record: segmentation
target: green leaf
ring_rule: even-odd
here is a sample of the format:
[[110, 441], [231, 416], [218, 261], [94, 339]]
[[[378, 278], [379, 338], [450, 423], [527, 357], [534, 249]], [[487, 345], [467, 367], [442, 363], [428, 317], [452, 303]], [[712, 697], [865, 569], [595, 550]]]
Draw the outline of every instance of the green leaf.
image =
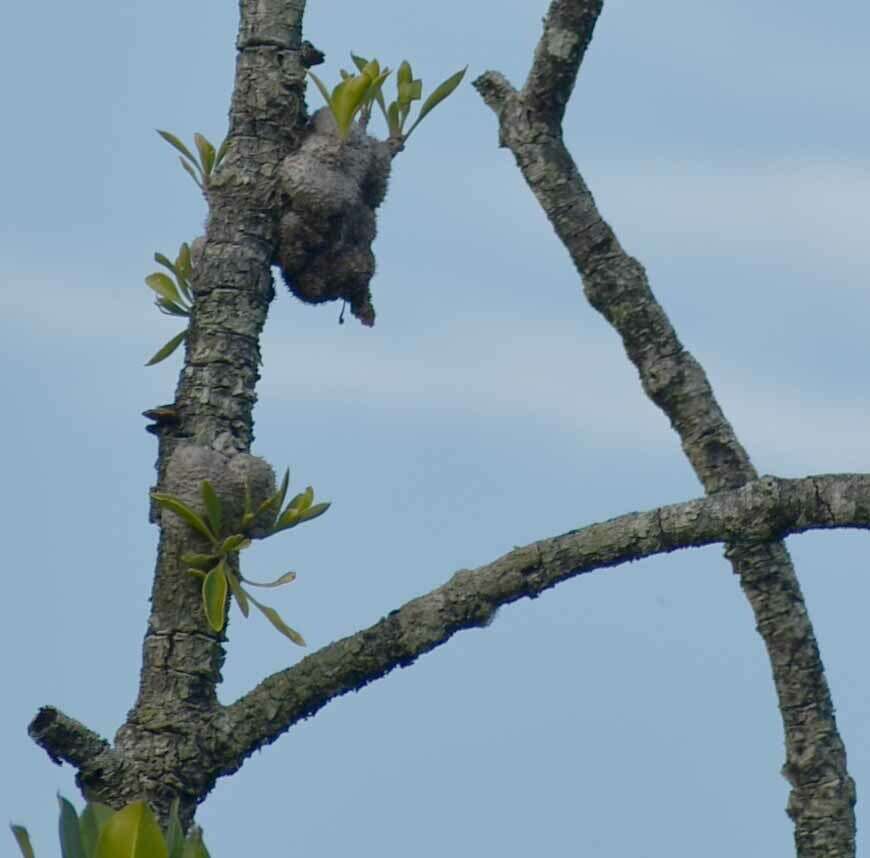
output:
[[222, 561], [207, 574], [203, 583], [202, 591], [203, 603], [206, 617], [212, 629], [218, 632], [222, 630], [225, 622], [228, 585], [224, 563]]
[[207, 480], [203, 480], [201, 487], [201, 491], [208, 519], [212, 531], [216, 536], [220, 533], [222, 522], [222, 504], [211, 483]]
[[426, 115], [454, 91], [462, 80], [467, 70], [467, 65], [465, 68], [451, 76], [436, 88], [428, 97], [423, 104], [416, 120], [405, 135], [406, 140]]
[[296, 573], [292, 571], [288, 571], [274, 581], [265, 583], [250, 581], [252, 580], [246, 578], [244, 579], [245, 583], [256, 587], [265, 588], [275, 588], [290, 583], [296, 579]]
[[309, 70], [307, 72], [308, 76], [314, 81], [325, 101], [327, 105], [331, 107], [331, 97], [329, 92], [326, 87], [316, 74]]
[[168, 824], [165, 836], [168, 854], [169, 858], [183, 858], [184, 842], [185, 839], [180, 820], [179, 813], [179, 800], [176, 796], [171, 805]]
[[248, 594], [250, 600], [263, 614], [276, 629], [295, 643], [300, 646], [305, 646], [306, 644], [302, 636], [297, 632], [286, 624], [275, 609], [260, 603], [252, 596]]
[[180, 304], [183, 301], [177, 289], [176, 285], [170, 277], [160, 272], [155, 272], [145, 277], [145, 283], [164, 300], [170, 303]]
[[289, 529], [295, 526], [299, 523], [299, 519], [300, 513], [298, 509], [288, 507], [276, 521], [272, 528], [271, 533], [274, 534], [284, 530]]
[[170, 356], [187, 337], [188, 331], [189, 330], [185, 329], [171, 339], [160, 349], [156, 352], [146, 364], [146, 366], [151, 366], [160, 362]]
[[400, 83], [398, 86], [398, 101], [403, 107], [410, 106], [411, 102], [420, 99], [422, 95], [422, 80], [417, 80]]
[[174, 274], [178, 275], [178, 271], [175, 264], [170, 261], [166, 256], [159, 252], [155, 252], [154, 257], [155, 261], [167, 268]]
[[398, 102], [394, 101], [389, 106], [386, 116], [387, 116], [389, 135], [391, 137], [397, 137], [401, 136], [402, 129], [399, 114], [399, 107]]
[[301, 512], [299, 516], [299, 522], [308, 521], [320, 516], [328, 510], [331, 504], [330, 502], [325, 502], [316, 504]]
[[168, 858], [168, 850], [160, 828], [152, 811], [144, 801], [138, 801], [128, 805], [113, 815], [101, 829], [97, 847], [96, 858]]
[[255, 517], [258, 519], [268, 511], [272, 511], [272, 521], [269, 525], [273, 524], [284, 502], [289, 483], [289, 468], [287, 468], [279, 488], [274, 494], [260, 504]]
[[331, 102], [331, 107], [337, 123], [340, 137], [345, 138], [349, 132], [351, 124], [363, 101], [369, 88], [372, 84], [372, 80], [365, 72], [354, 77], [346, 79], [334, 90]]
[[191, 254], [189, 245], [185, 242], [180, 245], [178, 255], [173, 268], [173, 272], [184, 279], [188, 279], [192, 272]]
[[190, 311], [183, 305], [165, 301], [164, 299], [158, 298], [156, 302], [159, 310], [165, 314], [177, 317], [190, 318]]
[[182, 561], [185, 565], [194, 569], [206, 571], [211, 568], [219, 562], [220, 556], [215, 554], [186, 553], [182, 555]]
[[199, 133], [194, 133], [194, 139], [200, 158], [200, 162], [204, 176], [208, 177], [211, 175], [214, 165], [216, 153], [214, 147], [208, 139], [203, 135]]
[[400, 86], [404, 83], [410, 83], [413, 79], [413, 75], [411, 67], [408, 61], [404, 59], [397, 70], [397, 85]]
[[161, 493], [151, 493], [154, 500], [163, 508], [175, 513], [193, 529], [208, 539], [212, 544], [216, 544], [217, 538], [199, 514], [176, 497]]
[[100, 830], [108, 820], [115, 812], [112, 808], [104, 804], [96, 802], [88, 802], [79, 820], [80, 834], [84, 851], [87, 858], [94, 858]]
[[218, 168], [229, 149], [230, 143], [229, 137], [226, 137], [222, 142], [217, 152], [214, 163], [214, 169]]
[[60, 808], [59, 825], [59, 836], [62, 858], [85, 858], [80, 834], [78, 816], [74, 807], [68, 800], [59, 795], [57, 795]]
[[186, 858], [210, 858], [210, 855], [205, 845], [201, 829], [197, 826], [193, 826], [191, 831], [185, 843], [183, 856]]
[[301, 512], [307, 510], [313, 502], [314, 496], [314, 491], [312, 486], [308, 486], [305, 491], [301, 494], [299, 503], [298, 503], [297, 507]]
[[191, 152], [179, 138], [170, 132], [157, 129], [157, 133], [192, 162], [196, 162], [195, 158]]
[[238, 604], [243, 616], [247, 618], [249, 614], [249, 608], [248, 595], [241, 586], [239, 580], [232, 571], [227, 571], [227, 579], [233, 596]]
[[24, 858], [35, 858], [35, 854], [32, 847], [27, 830], [22, 826], [14, 825], [10, 825], [11, 830], [14, 837]]
[[351, 52], [350, 55], [354, 64], [360, 72], [365, 68], [369, 61]]
[[225, 538], [219, 549], [220, 556], [225, 556], [228, 554], [243, 550], [251, 545], [251, 539], [243, 534], [234, 534]]
[[180, 157], [179, 160], [182, 166], [188, 173], [192, 177], [194, 181], [201, 190], [204, 190], [203, 184], [195, 171], [196, 165], [191, 166], [191, 164], [184, 159]]

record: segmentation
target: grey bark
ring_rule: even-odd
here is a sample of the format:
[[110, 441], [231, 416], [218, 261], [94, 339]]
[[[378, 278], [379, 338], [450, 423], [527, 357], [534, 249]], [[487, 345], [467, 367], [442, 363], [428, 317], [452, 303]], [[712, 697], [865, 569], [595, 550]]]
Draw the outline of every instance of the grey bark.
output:
[[[550, 6], [527, 81], [519, 92], [500, 74], [487, 71], [474, 85], [498, 117], [500, 144], [511, 150], [521, 171], [580, 273], [586, 297], [617, 331], [650, 399], [667, 415], [697, 476], [710, 495], [739, 486], [758, 477], [755, 469], [718, 404], [702, 367], [680, 342], [668, 318], [651, 291], [643, 266], [624, 251], [600, 212], [563, 141], [561, 122], [566, 104], [603, 5], [603, 0], [555, 0]], [[770, 661], [785, 734], [786, 761], [782, 771], [792, 786], [787, 811], [795, 825], [795, 843], [799, 858], [855, 855], [855, 785], [847, 770], [845, 749], [837, 728], [833, 705], [811, 622], [787, 548], [779, 541], [752, 545], [730, 544], [725, 550], [752, 609]]]
[[[117, 806], [144, 796], [163, 817], [177, 795], [186, 824], [218, 779], [239, 769], [245, 758], [338, 696], [412, 662], [462, 629], [488, 624], [500, 605], [542, 592], [571, 576], [663, 552], [722, 540], [750, 600], [769, 651], [786, 730], [788, 775], [794, 786], [790, 807], [801, 857], [854, 855], [854, 794], [809, 620], [785, 549], [776, 539], [811, 528], [870, 527], [870, 477], [843, 475], [789, 481], [757, 476], [720, 410], [698, 363], [684, 350], [649, 289], [642, 266], [624, 253], [598, 211], [560, 137], [562, 117], [602, 3], [560, 0], [551, 4], [529, 78], [519, 93], [495, 72], [484, 75], [476, 85], [499, 115], [501, 139], [511, 150], [583, 277], [586, 295], [620, 332], [649, 396], [668, 414], [710, 498], [607, 521], [520, 548], [477, 570], [457, 572], [445, 585], [391, 613], [374, 626], [335, 643], [270, 677], [229, 707], [216, 701], [226, 638], [207, 627], [201, 608], [199, 582], [179, 567], [182, 552], [203, 550], [195, 537], [170, 516], [152, 515], [161, 533], [137, 700], [111, 744], [51, 706], [41, 709], [29, 731], [54, 761], [72, 764], [84, 795]], [[347, 299], [364, 323], [374, 319], [367, 288], [374, 262], [367, 254], [390, 166], [387, 152], [358, 131], [345, 157], [313, 139], [304, 104], [304, 67], [322, 56], [300, 40], [304, 0], [241, 0], [236, 77], [231, 106], [228, 156], [208, 188], [209, 218], [194, 277], [195, 305], [171, 421], [159, 425], [158, 488], [192, 498], [203, 475], [232, 492], [242, 475], [257, 475], [258, 492], [267, 493], [274, 477], [269, 466], [250, 456], [261, 332], [273, 294], [271, 264], [280, 264], [302, 300]], [[304, 158], [316, 184], [340, 188], [355, 209], [351, 248], [318, 228], [335, 199], [300, 192], [299, 165]], [[354, 254], [354, 278], [336, 286], [328, 269], [343, 267]], [[312, 247], [337, 242], [317, 262]], [[324, 151], [322, 170], [308, 155]]]

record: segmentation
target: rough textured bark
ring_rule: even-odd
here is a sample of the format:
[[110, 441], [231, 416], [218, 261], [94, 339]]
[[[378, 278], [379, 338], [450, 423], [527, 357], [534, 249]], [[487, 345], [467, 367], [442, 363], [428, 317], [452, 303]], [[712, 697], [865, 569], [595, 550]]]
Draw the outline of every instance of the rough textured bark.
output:
[[[458, 571], [444, 586], [399, 608], [375, 625], [311, 654], [294, 667], [273, 675], [229, 707], [218, 704], [216, 690], [224, 657], [224, 637], [208, 628], [201, 609], [199, 582], [180, 568], [180, 554], [204, 548], [172, 515], [151, 514], [162, 529], [137, 700], [112, 744], [54, 708], [44, 706], [30, 725], [30, 733], [54, 761], [74, 765], [84, 795], [118, 806], [143, 796], [164, 816], [176, 795], [186, 824], [218, 778], [238, 770], [245, 758], [336, 697], [411, 662], [464, 628], [489, 624], [499, 605], [542, 592], [571, 576], [680, 548], [725, 540], [771, 655], [788, 740], [786, 772], [794, 786], [789, 809], [796, 822], [799, 856], [854, 855], [854, 796], [809, 620], [786, 551], [776, 539], [811, 528], [870, 527], [870, 477], [848, 475], [782, 480], [757, 475], [720, 410], [698, 363], [682, 348], [667, 318], [651, 294], [641, 265], [625, 254], [598, 212], [561, 139], [561, 120], [603, 2], [556, 0], [550, 8], [528, 81], [520, 93], [494, 72], [483, 76], [476, 85], [499, 115], [502, 142], [510, 148], [583, 277], [588, 298], [617, 328], [651, 398], [667, 413], [710, 497], [610, 520], [518, 549], [479, 569]], [[332, 177], [311, 158], [300, 174], [341, 185], [359, 209], [357, 277], [344, 286], [309, 270], [310, 232], [332, 201], [300, 192], [298, 154], [313, 134], [303, 100], [304, 68], [323, 59], [315, 47], [300, 41], [304, 0], [242, 0], [227, 158], [207, 189], [209, 217], [205, 239], [196, 247], [194, 311], [171, 419], [159, 422], [158, 487], [191, 500], [206, 475], [230, 498], [246, 476], [263, 496], [275, 480], [269, 464], [250, 456], [259, 361], [259, 338], [273, 294], [271, 264], [280, 263], [296, 280], [293, 291], [305, 301], [347, 297], [364, 322], [373, 318], [367, 289], [373, 263], [365, 251], [374, 234], [374, 210], [384, 194], [392, 150], [356, 131], [343, 166], [330, 154]], [[341, 268], [347, 247], [336, 245], [333, 262]]]
[[[758, 475], [716, 400], [702, 367], [682, 346], [668, 318], [651, 291], [642, 265], [624, 251], [604, 220], [563, 141], [560, 121], [604, 0], [556, 0], [551, 4], [526, 85], [517, 92], [500, 73], [486, 72], [474, 84], [499, 118], [500, 143], [512, 151], [519, 167], [581, 275], [587, 299], [620, 334], [628, 357], [638, 370], [644, 390], [669, 419], [680, 438], [685, 453], [706, 491], [711, 494], [742, 485]], [[782, 772], [792, 785], [787, 811], [794, 821], [797, 853], [802, 858], [855, 855], [855, 785], [847, 771], [845, 749], [835, 724], [834, 709], [810, 619], [789, 554], [781, 541], [762, 545], [729, 545], [726, 552], [752, 608], [771, 663], [786, 738], [786, 761]]]

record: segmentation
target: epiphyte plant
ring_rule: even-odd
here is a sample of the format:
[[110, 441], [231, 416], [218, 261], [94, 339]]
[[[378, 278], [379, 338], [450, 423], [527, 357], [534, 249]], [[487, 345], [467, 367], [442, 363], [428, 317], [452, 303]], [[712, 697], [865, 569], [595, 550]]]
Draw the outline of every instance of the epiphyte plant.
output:
[[[191, 283], [192, 271], [191, 252], [188, 243], [182, 243], [175, 261], [171, 261], [164, 255], [158, 252], [154, 254], [155, 261], [170, 271], [172, 278], [162, 272], [155, 272], [145, 277], [145, 282], [156, 294], [155, 302], [160, 311], [168, 315], [183, 317], [189, 317], [192, 308], [193, 298]], [[150, 366], [158, 363], [170, 356], [187, 337], [188, 330], [186, 327], [157, 351], [145, 365]]]
[[376, 58], [370, 61], [352, 53], [351, 58], [359, 73], [355, 76], [341, 69], [342, 80], [331, 92], [315, 74], [309, 70], [308, 74], [314, 81], [334, 116], [341, 139], [346, 138], [352, 123], [359, 113], [359, 123], [365, 128], [371, 115], [372, 106], [376, 101], [387, 122], [389, 139], [403, 144], [425, 116], [456, 89], [466, 73], [467, 67], [455, 73], [443, 82], [427, 97], [411, 127], [405, 132], [405, 126], [411, 110], [412, 102], [422, 100], [422, 80], [414, 78], [410, 63], [406, 60], [402, 62], [396, 74], [397, 86], [397, 98], [387, 106], [382, 91], [383, 84], [390, 72], [389, 68], [382, 72]]
[[[162, 832], [154, 814], [145, 801], [134, 801], [118, 811], [100, 802], [89, 802], [80, 816], [73, 805], [65, 798], [58, 796], [60, 808], [59, 831], [61, 858], [120, 858], [128, 856], [141, 856], [145, 858], [210, 858], [200, 830], [194, 825], [186, 837], [183, 832], [179, 816], [179, 804], [177, 798], [172, 804], [166, 831]], [[23, 826], [11, 825], [12, 833], [24, 858], [36, 858], [27, 830]]]
[[179, 160], [182, 166], [202, 191], [207, 191], [211, 177], [227, 153], [230, 138], [225, 139], [217, 150], [205, 136], [199, 133], [194, 133], [194, 141], [198, 154], [197, 158], [178, 137], [170, 132], [158, 129], [157, 133], [172, 146], [181, 153]]
[[201, 494], [205, 518], [176, 496], [156, 492], [151, 495], [157, 504], [181, 518], [187, 525], [210, 543], [211, 550], [206, 553], [186, 553], [181, 558], [188, 571], [202, 579], [202, 600], [207, 621], [214, 631], [219, 632], [224, 628], [228, 595], [232, 593], [243, 615], [247, 617], [252, 603], [276, 629], [296, 644], [304, 646], [305, 642], [299, 633], [287, 625], [274, 609], [257, 601], [241, 584], [271, 588], [289, 583], [296, 578], [295, 572], [287, 572], [272, 582], [260, 583], [244, 578], [234, 567], [233, 558], [241, 551], [250, 546], [255, 538], [266, 538], [322, 515], [330, 506], [329, 502], [314, 503], [314, 491], [311, 486], [297, 495], [283, 508], [289, 483], [288, 468], [277, 491], [253, 510], [250, 492], [246, 487], [243, 512], [240, 523], [233, 527], [224, 521], [224, 505], [208, 479], [201, 482]]

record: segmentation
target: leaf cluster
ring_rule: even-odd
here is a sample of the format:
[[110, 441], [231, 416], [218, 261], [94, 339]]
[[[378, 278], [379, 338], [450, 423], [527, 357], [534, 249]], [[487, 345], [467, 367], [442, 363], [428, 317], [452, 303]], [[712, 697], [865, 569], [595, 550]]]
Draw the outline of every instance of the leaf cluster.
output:
[[217, 150], [211, 142], [203, 135], [199, 133], [194, 133], [194, 140], [197, 156], [175, 135], [168, 131], [157, 129], [157, 133], [172, 146], [181, 153], [179, 160], [182, 166], [201, 190], [206, 191], [214, 171], [219, 167], [229, 148], [229, 138], [225, 139]]
[[456, 73], [440, 84], [425, 100], [416, 119], [408, 130], [404, 131], [413, 103], [422, 99], [422, 80], [414, 78], [410, 63], [404, 60], [396, 73], [397, 97], [387, 106], [382, 90], [383, 83], [390, 74], [390, 69], [381, 70], [377, 59], [367, 60], [352, 53], [351, 58], [359, 73], [353, 76], [345, 70], [341, 70], [342, 81], [330, 92], [321, 80], [311, 71], [307, 72], [317, 86], [334, 116], [342, 139], [346, 138], [354, 118], [359, 114], [361, 126], [366, 127], [371, 114], [373, 104], [377, 103], [387, 122], [390, 138], [404, 143], [423, 118], [455, 90], [465, 75], [467, 67]]
[[[285, 623], [276, 610], [256, 600], [243, 585], [272, 588], [292, 582], [296, 576], [294, 572], [287, 572], [272, 582], [258, 583], [245, 578], [233, 568], [232, 560], [238, 553], [251, 545], [254, 538], [266, 538], [322, 515], [330, 506], [329, 502], [314, 503], [314, 491], [311, 486], [296, 495], [284, 506], [289, 483], [288, 468], [277, 491], [254, 509], [247, 483], [245, 488], [244, 505], [241, 521], [236, 525], [228, 526], [224, 519], [224, 505], [208, 479], [201, 483], [201, 495], [206, 515], [202, 516], [179, 498], [165, 493], [152, 493], [155, 503], [179, 516], [190, 528], [210, 542], [211, 551], [203, 554], [189, 553], [181, 557], [189, 572], [202, 578], [202, 596], [204, 612], [211, 628], [218, 633], [224, 628], [228, 595], [232, 593], [243, 615], [247, 618], [252, 603], [276, 629], [296, 644], [305, 646], [305, 642], [301, 635]], [[254, 535], [254, 526], [261, 530], [265, 521], [265, 535]]]
[[[166, 256], [158, 252], [154, 253], [154, 260], [172, 273], [172, 278], [162, 272], [155, 272], [145, 277], [145, 282], [156, 294], [155, 303], [159, 310], [168, 315], [189, 318], [193, 303], [193, 295], [191, 280], [193, 273], [190, 246], [186, 242], [181, 244], [178, 254], [174, 262], [170, 261]], [[146, 366], [155, 365], [171, 355], [187, 337], [188, 329], [186, 328], [171, 339], [151, 357]]]
[[[157, 820], [147, 803], [143, 801], [133, 802], [117, 812], [102, 803], [89, 802], [80, 816], [69, 801], [58, 795], [60, 808], [59, 831], [61, 858], [210, 858], [199, 828], [194, 825], [186, 838], [183, 833], [178, 811], [178, 799], [173, 802], [166, 832], [161, 831]], [[24, 858], [36, 858], [26, 827], [11, 825], [12, 833]]]

